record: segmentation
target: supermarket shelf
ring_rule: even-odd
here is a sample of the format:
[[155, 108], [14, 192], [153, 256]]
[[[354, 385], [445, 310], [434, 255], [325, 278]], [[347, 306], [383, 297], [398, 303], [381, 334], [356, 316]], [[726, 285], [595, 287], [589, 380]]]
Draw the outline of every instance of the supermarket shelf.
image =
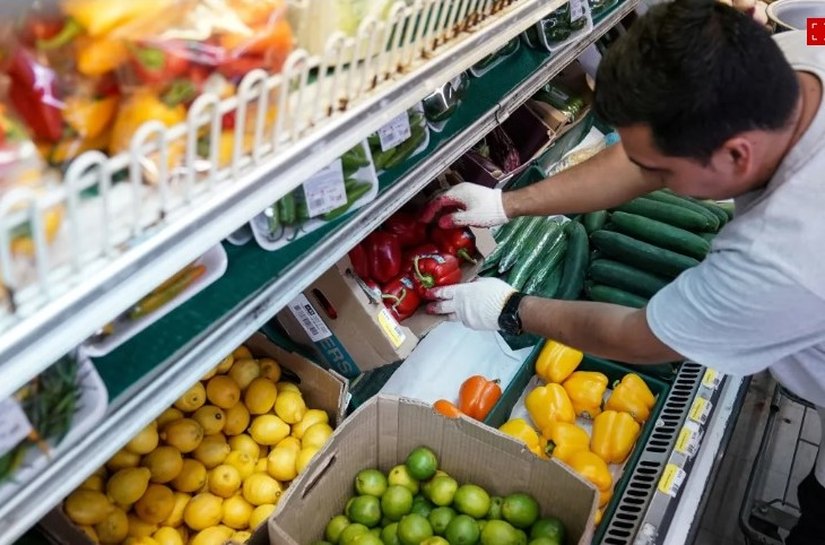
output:
[[[317, 231], [305, 238], [312, 247], [302, 253], [291, 246], [271, 255], [253, 248], [230, 248], [230, 276], [234, 257], [239, 257], [237, 269], [271, 266], [277, 273], [245, 293], [229, 293], [234, 287], [224, 278], [109, 356], [96, 363], [109, 388], [112, 401], [105, 420], [80, 442], [69, 449], [65, 456], [55, 461], [16, 496], [0, 507], [0, 545], [11, 543], [120, 448], [127, 441], [228, 353], [258, 329], [319, 275], [342, 257], [354, 244], [372, 231], [497, 124], [502, 117], [521, 103], [636, 7], [638, 0], [628, 0], [597, 25], [593, 32], [580, 43], [574, 44], [548, 59], [534, 52], [524, 52], [528, 57], [541, 59], [513, 87], [491, 100], [485, 111], [468, 119], [458, 110], [455, 129], [440, 141], [436, 140], [424, 154], [426, 158], [389, 183], [382, 179], [382, 191], [376, 200], [330, 228]], [[224, 221], [214, 209], [203, 228], [212, 234], [208, 237], [186, 232], [133, 264], [138, 268], [181, 249], [181, 244], [196, 244], [195, 236], [211, 242], [232, 231], [238, 225]], [[237, 196], [232, 213], [240, 209], [243, 199], [270, 202], [270, 196], [252, 191]], [[551, 3], [530, 2], [533, 10], [523, 10], [537, 19]], [[207, 312], [198, 312], [210, 304], [214, 307], [224, 304], [215, 320]], [[188, 338], [179, 332], [171, 332], [171, 323], [194, 331]], [[125, 280], [110, 291], [129, 289]], [[60, 342], [78, 341], [66, 333]], [[382, 124], [362, 126], [365, 133]], [[27, 362], [32, 352], [13, 361]], [[93, 297], [94, 307], [100, 309], [101, 300]], [[346, 135], [340, 134], [338, 139], [344, 143]], [[521, 23], [529, 19], [522, 13]], [[335, 149], [345, 150], [349, 143]]]

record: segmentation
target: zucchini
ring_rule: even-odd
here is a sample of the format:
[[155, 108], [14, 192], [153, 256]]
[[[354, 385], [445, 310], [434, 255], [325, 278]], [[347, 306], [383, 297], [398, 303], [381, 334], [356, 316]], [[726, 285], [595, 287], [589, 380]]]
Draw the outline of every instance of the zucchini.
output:
[[644, 297], [651, 297], [668, 284], [669, 280], [641, 270], [617, 261], [606, 259], [599, 259], [591, 263], [588, 273], [591, 280], [595, 283], [616, 288]]
[[706, 215], [684, 207], [648, 198], [637, 198], [616, 208], [615, 210], [643, 216], [669, 224], [690, 231], [708, 231], [710, 223]]
[[566, 231], [568, 238], [568, 247], [563, 265], [563, 271], [561, 281], [556, 295], [559, 299], [572, 300], [577, 299], [581, 293], [584, 281], [589, 255], [589, 248], [587, 232], [582, 224], [571, 220], [566, 226]]
[[555, 219], [548, 219], [543, 226], [542, 232], [534, 245], [526, 247], [524, 252], [518, 262], [513, 267], [508, 278], [508, 283], [517, 290], [521, 290], [529, 278], [535, 271], [540, 262], [540, 259], [546, 251], [556, 245], [564, 236], [562, 227]]
[[687, 269], [699, 264], [698, 260], [648, 243], [636, 240], [624, 234], [602, 230], [591, 235], [591, 242], [607, 256], [619, 261], [651, 273], [667, 277], [674, 278]]
[[600, 211], [592, 212], [583, 215], [583, 219], [582, 222], [584, 225], [588, 234], [590, 234], [598, 230], [603, 228], [608, 218], [608, 212], [604, 210]]
[[617, 211], [612, 216], [612, 223], [615, 229], [633, 238], [701, 260], [706, 256], [710, 248], [708, 242], [698, 235], [674, 226], [642, 216]]
[[613, 304], [635, 308], [642, 308], [646, 306], [648, 300], [644, 298], [617, 288], [597, 284], [587, 285], [587, 295], [593, 301]]
[[541, 233], [541, 229], [545, 222], [546, 218], [542, 217], [531, 217], [528, 223], [524, 228], [511, 242], [504, 251], [500, 261], [498, 269], [500, 274], [506, 272], [515, 265], [521, 255], [529, 245], [534, 244]]
[[567, 243], [566, 236], [562, 232], [562, 236], [558, 243], [546, 251], [542, 257], [541, 262], [524, 287], [524, 291], [530, 294], [535, 294], [539, 292], [543, 284], [555, 269], [559, 268], [564, 258], [567, 247]]
[[708, 222], [707, 230], [717, 231], [720, 226], [718, 217], [703, 206], [687, 198], [666, 190], [658, 190], [642, 197], [644, 198], [678, 206], [705, 216]]

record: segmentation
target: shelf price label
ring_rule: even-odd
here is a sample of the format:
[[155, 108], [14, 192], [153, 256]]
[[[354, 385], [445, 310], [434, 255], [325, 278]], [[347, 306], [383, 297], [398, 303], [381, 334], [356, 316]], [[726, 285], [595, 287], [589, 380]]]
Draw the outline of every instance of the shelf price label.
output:
[[2, 414], [2, 418], [0, 418], [0, 455], [3, 455], [15, 448], [33, 429], [25, 413], [19, 403], [14, 398], [8, 398], [0, 402], [0, 414]]
[[411, 137], [411, 130], [408, 113], [404, 111], [378, 130], [378, 134], [380, 142], [381, 150], [383, 152], [396, 147]]
[[289, 305], [290, 311], [313, 342], [317, 342], [332, 336], [332, 334], [315, 309], [304, 294], [299, 294]]
[[714, 391], [718, 388], [721, 383], [723, 377], [720, 373], [713, 369], [708, 368], [705, 373], [702, 380], [702, 385], [711, 390]]
[[406, 339], [406, 336], [397, 320], [395, 318], [387, 308], [383, 308], [378, 314], [377, 319], [380, 326], [384, 334], [394, 347], [396, 349], [402, 346]]
[[346, 204], [347, 198], [342, 162], [339, 157], [331, 164], [314, 175], [303, 184], [303, 189], [309, 217], [313, 218], [327, 213]]
[[689, 418], [700, 425], [704, 425], [707, 421], [713, 407], [710, 401], [702, 397], [697, 397], [694, 402], [689, 412]]
[[671, 497], [676, 497], [677, 494], [686, 477], [687, 473], [681, 468], [675, 464], [671, 463], [665, 467], [657, 489], [662, 493]]
[[690, 458], [695, 456], [701, 444], [702, 434], [701, 428], [696, 422], [688, 421], [685, 424], [679, 434], [674, 449], [677, 452]]

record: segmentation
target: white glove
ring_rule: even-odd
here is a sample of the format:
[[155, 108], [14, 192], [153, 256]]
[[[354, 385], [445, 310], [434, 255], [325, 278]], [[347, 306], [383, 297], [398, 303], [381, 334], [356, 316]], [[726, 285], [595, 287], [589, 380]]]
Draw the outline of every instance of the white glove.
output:
[[457, 185], [442, 195], [436, 198], [427, 205], [421, 215], [421, 221], [428, 223], [434, 220], [440, 211], [449, 207], [460, 207], [462, 211], [451, 213], [440, 218], [438, 225], [443, 228], [450, 228], [467, 226], [490, 227], [501, 225], [509, 221], [504, 209], [501, 190], [488, 188], [475, 184], [466, 182]]
[[516, 290], [504, 281], [494, 278], [481, 278], [469, 283], [453, 285], [437, 288], [430, 291], [428, 295], [439, 301], [428, 304], [427, 311], [432, 314], [445, 314], [451, 320], [461, 322], [472, 329], [495, 331], [499, 330], [498, 320], [505, 304], [509, 298]]

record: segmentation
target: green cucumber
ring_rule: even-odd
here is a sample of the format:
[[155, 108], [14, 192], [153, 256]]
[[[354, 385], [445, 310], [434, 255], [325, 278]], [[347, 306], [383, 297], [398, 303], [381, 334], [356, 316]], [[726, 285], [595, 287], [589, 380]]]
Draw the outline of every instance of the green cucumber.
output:
[[635, 308], [642, 308], [646, 306], [648, 300], [644, 298], [617, 288], [597, 284], [593, 284], [586, 287], [588, 297], [593, 301], [613, 304]]
[[642, 216], [617, 211], [611, 216], [612, 224], [616, 230], [633, 238], [701, 260], [706, 256], [710, 248], [708, 242], [696, 234], [668, 224]]
[[614, 260], [603, 259], [591, 262], [588, 272], [590, 279], [595, 283], [620, 289], [644, 297], [651, 297], [668, 284], [669, 280]]
[[542, 257], [546, 250], [553, 247], [565, 236], [561, 225], [556, 220], [548, 218], [544, 224], [542, 232], [534, 245], [527, 247], [518, 262], [512, 269], [508, 277], [508, 283], [517, 290], [521, 290], [527, 281], [534, 272]]
[[637, 198], [616, 208], [615, 210], [643, 216], [669, 224], [690, 231], [709, 231], [710, 222], [707, 215], [677, 205], [663, 202], [658, 200], [645, 198]]
[[658, 190], [641, 197], [664, 203], [671, 204], [684, 208], [705, 216], [708, 222], [708, 226], [706, 230], [714, 231], [718, 230], [720, 226], [719, 219], [714, 213], [687, 197], [681, 196], [667, 190]]
[[728, 222], [734, 218], [735, 206], [734, 202], [718, 202], [717, 205], [723, 212], [725, 212], [728, 217]]
[[563, 265], [563, 272], [557, 295], [558, 299], [573, 300], [578, 298], [583, 286], [589, 255], [588, 235], [583, 225], [578, 222], [569, 222], [566, 226], [566, 233], [568, 237], [568, 246]]
[[590, 234], [598, 230], [603, 228], [608, 218], [608, 213], [605, 209], [601, 211], [591, 212], [583, 215], [583, 219], [582, 222], [584, 225], [588, 234]]
[[532, 295], [547, 298], [555, 298], [558, 294], [560, 285], [563, 276], [564, 268], [562, 263], [557, 263], [550, 271], [546, 278]]
[[730, 220], [726, 212], [719, 206], [715, 202], [709, 201], [695, 200], [696, 203], [712, 213], [716, 215], [719, 220], [720, 228], [730, 221]]
[[702, 233], [698, 236], [700, 236], [709, 243], [709, 244], [713, 242], [717, 235], [716, 233]]
[[526, 284], [525, 283], [524, 291], [531, 294], [538, 292], [543, 284], [554, 270], [559, 268], [564, 258], [567, 246], [566, 236], [563, 232], [560, 240], [542, 256], [540, 265], [535, 270]]
[[591, 235], [591, 242], [606, 255], [614, 259], [648, 272], [670, 278], [674, 278], [687, 269], [699, 264], [698, 260], [648, 243], [636, 240], [624, 234], [602, 230]]
[[498, 265], [499, 274], [509, 271], [516, 263], [521, 255], [529, 245], [533, 244], [538, 236], [540, 236], [542, 226], [546, 218], [542, 217], [532, 217], [529, 222], [516, 238], [515, 237], [505, 250]]
[[509, 245], [529, 223], [530, 217], [519, 217], [504, 225], [493, 235], [497, 243], [496, 247], [485, 259], [480, 271], [485, 271], [498, 265], [499, 262]]

